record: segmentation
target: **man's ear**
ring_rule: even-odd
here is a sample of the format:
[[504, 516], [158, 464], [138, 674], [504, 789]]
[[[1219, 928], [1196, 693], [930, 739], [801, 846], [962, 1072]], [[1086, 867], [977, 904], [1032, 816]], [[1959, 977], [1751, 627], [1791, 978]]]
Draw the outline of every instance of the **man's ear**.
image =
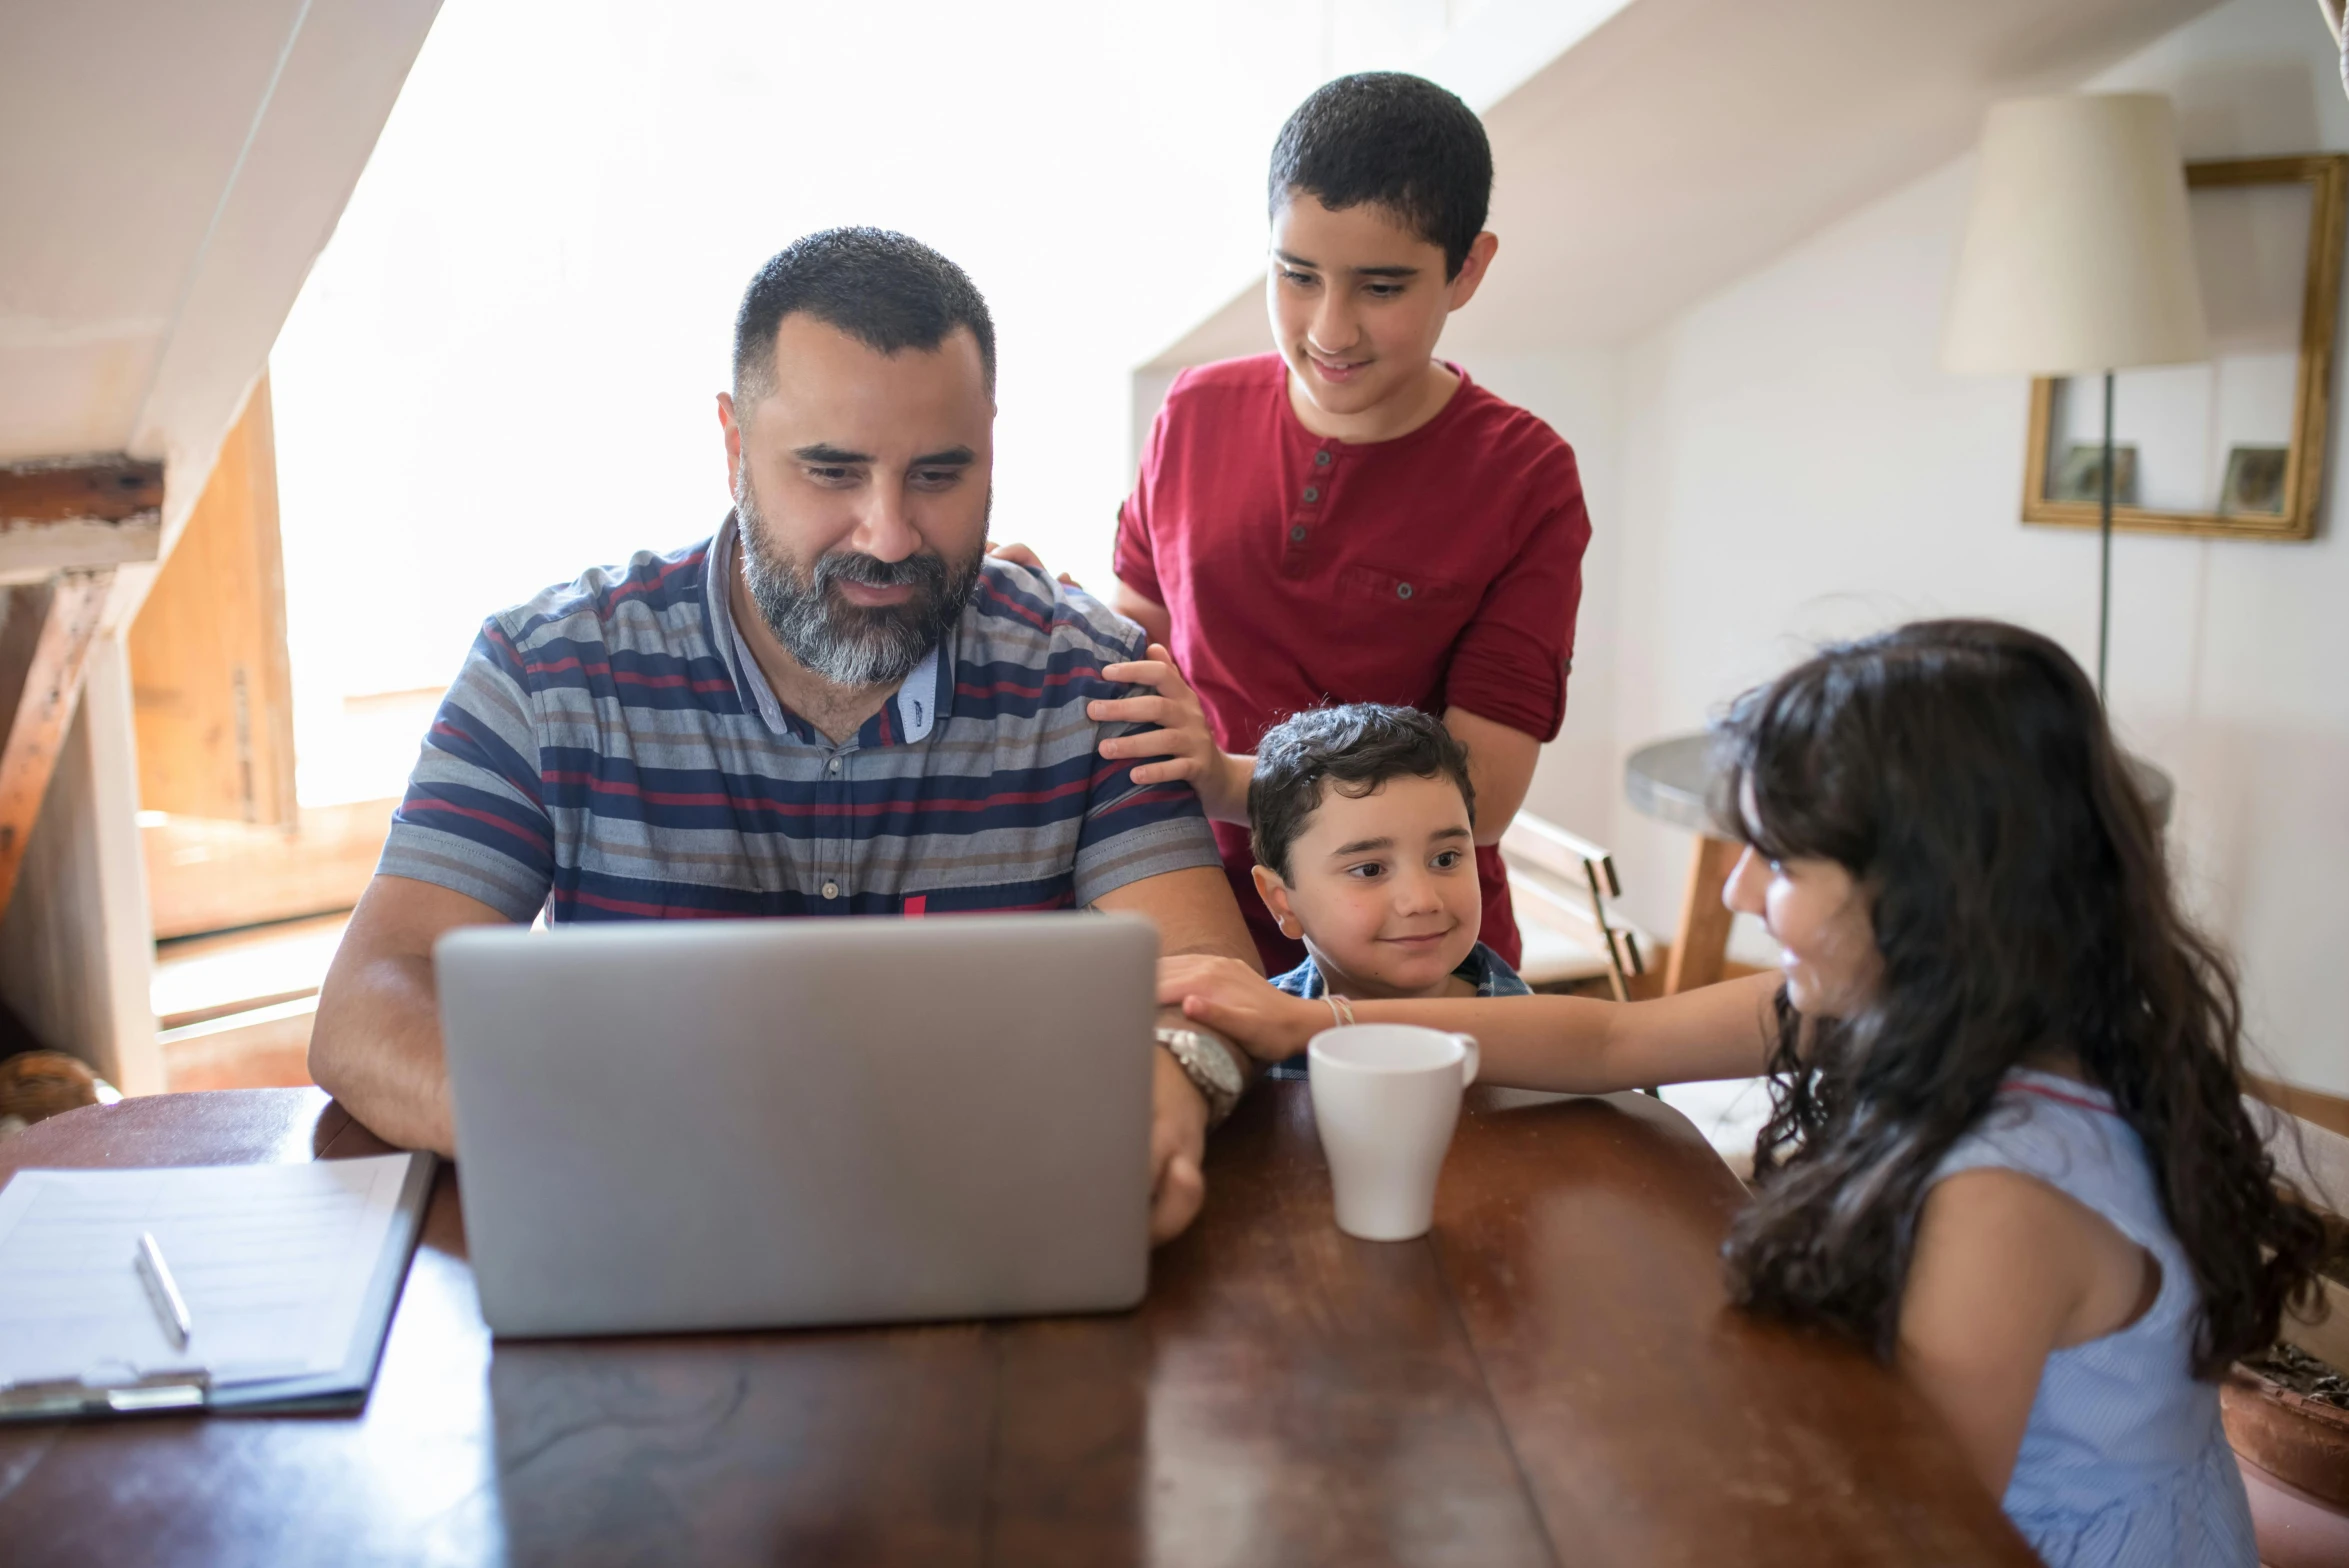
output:
[[742, 431], [737, 419], [735, 404], [729, 392], [721, 391], [717, 396], [717, 409], [724, 436], [727, 469], [726, 480], [728, 493], [732, 495], [737, 485], [742, 463]]
[[1260, 864], [1252, 867], [1252, 878], [1259, 895], [1284, 935], [1294, 939], [1301, 937], [1301, 924], [1292, 913], [1289, 889], [1279, 876], [1269, 868]]
[[1479, 233], [1472, 242], [1459, 271], [1449, 283], [1451, 298], [1448, 310], [1456, 311], [1469, 303], [1487, 274], [1497, 251], [1499, 242], [1496, 234], [1488, 230]]

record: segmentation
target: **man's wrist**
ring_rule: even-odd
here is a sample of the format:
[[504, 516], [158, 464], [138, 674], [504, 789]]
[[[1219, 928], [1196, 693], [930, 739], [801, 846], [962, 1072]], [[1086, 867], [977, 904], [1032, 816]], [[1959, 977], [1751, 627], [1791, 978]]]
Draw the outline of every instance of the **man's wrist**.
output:
[[1212, 1114], [1206, 1098], [1192, 1081], [1172, 1052], [1163, 1043], [1153, 1042], [1153, 1054], [1157, 1059], [1156, 1068], [1170, 1085], [1180, 1086], [1168, 1092], [1180, 1095], [1178, 1103], [1194, 1116], [1203, 1134]]
[[1246, 1057], [1220, 1036], [1186, 1019], [1160, 1025], [1155, 1031], [1156, 1044], [1170, 1056], [1206, 1108], [1206, 1126], [1212, 1128], [1228, 1118], [1247, 1086]]

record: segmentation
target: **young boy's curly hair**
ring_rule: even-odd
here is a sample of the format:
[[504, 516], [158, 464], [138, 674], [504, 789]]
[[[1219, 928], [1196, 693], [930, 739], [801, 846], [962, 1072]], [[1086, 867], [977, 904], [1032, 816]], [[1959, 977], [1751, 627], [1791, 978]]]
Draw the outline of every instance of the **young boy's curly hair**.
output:
[[1266, 733], [1258, 745], [1248, 796], [1252, 851], [1258, 862], [1289, 882], [1289, 850], [1323, 800], [1325, 785], [1353, 799], [1368, 795], [1389, 779], [1406, 776], [1449, 780], [1458, 787], [1473, 819], [1474, 802], [1466, 749], [1436, 717], [1417, 709], [1368, 702], [1301, 711]]

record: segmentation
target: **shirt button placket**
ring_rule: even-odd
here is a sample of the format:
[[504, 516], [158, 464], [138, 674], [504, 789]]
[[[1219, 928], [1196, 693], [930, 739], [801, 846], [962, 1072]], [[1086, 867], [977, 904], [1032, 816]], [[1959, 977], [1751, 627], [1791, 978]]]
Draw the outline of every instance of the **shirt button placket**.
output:
[[[1309, 507], [1318, 505], [1322, 500], [1326, 478], [1317, 475], [1316, 482], [1305, 484], [1300, 491], [1300, 505]], [[1292, 549], [1303, 547], [1310, 538], [1311, 530], [1307, 523], [1300, 519], [1293, 519], [1288, 531], [1288, 539]], [[1315, 450], [1313, 461], [1316, 469], [1325, 472], [1333, 462], [1332, 454], [1327, 448]]]
[[[828, 874], [819, 891], [827, 903], [839, 899], [841, 890], [837, 875], [845, 872], [847, 859], [846, 839], [825, 841]], [[835, 804], [845, 804], [848, 785], [845, 754], [836, 751], [827, 761], [826, 772]]]

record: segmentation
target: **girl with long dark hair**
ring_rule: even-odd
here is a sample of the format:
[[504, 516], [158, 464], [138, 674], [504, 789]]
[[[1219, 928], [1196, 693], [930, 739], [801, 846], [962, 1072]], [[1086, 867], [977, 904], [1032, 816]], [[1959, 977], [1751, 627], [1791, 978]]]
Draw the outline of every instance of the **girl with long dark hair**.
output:
[[[1723, 896], [1764, 921], [1784, 952], [1781, 971], [1634, 1005], [1564, 998], [1355, 1003], [1361, 1020], [1426, 1024], [1478, 1036], [1486, 1082], [1578, 1092], [1769, 1074], [1773, 1113], [1755, 1148], [1756, 1191], [1725, 1248], [1732, 1296], [1748, 1309], [1840, 1330], [1899, 1367], [1943, 1414], [1985, 1482], [2050, 1565], [2254, 1564], [2245, 1495], [2219, 1423], [2216, 1383], [2231, 1361], [2274, 1340], [2284, 1306], [2309, 1300], [2326, 1243], [2322, 1225], [2283, 1188], [2242, 1097], [2241, 1006], [2228, 961], [2182, 916], [2154, 821], [2079, 667], [2049, 639], [2002, 623], [1920, 623], [1826, 651], [1737, 702], [1718, 732], [1727, 763], [1723, 823], [1748, 845]], [[1168, 960], [1161, 995], [1273, 1061], [1291, 1056], [1331, 1020], [1327, 1007], [1279, 995], [1240, 965]]]

